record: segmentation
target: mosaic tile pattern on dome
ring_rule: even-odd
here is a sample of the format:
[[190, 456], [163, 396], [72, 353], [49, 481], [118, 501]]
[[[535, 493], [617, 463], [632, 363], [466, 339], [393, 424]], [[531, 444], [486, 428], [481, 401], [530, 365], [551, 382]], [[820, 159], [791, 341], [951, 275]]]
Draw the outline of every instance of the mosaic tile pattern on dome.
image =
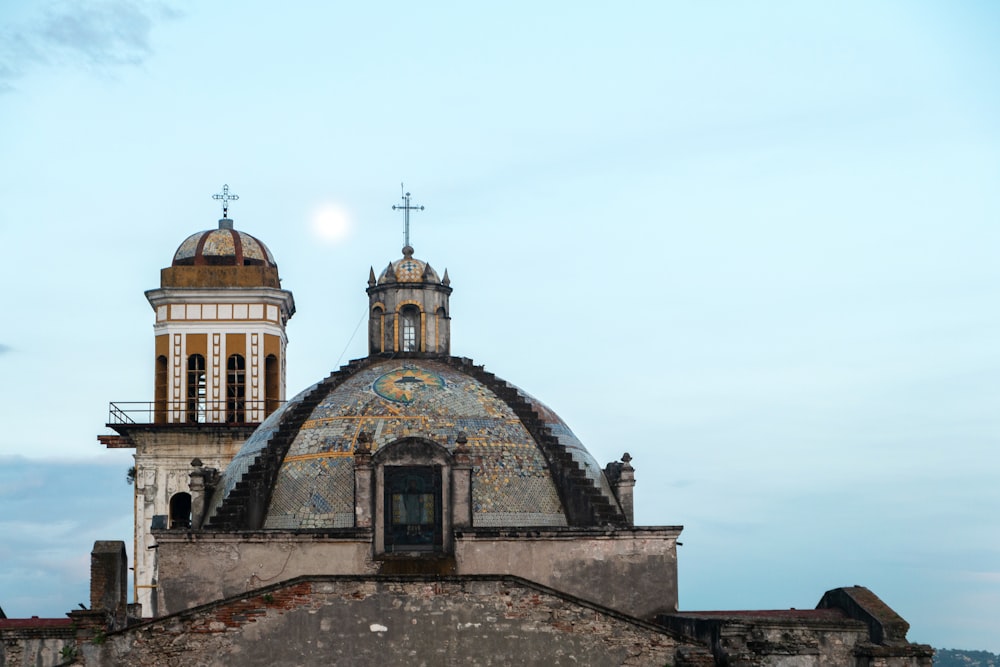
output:
[[235, 486], [248, 470], [261, 451], [266, 447], [272, 436], [280, 425], [281, 419], [287, 409], [292, 405], [300, 401], [302, 397], [315, 388], [318, 383], [304, 390], [276, 410], [262, 422], [228, 465], [216, 490], [209, 504], [206, 517], [212, 518], [225, 497]]
[[267, 262], [271, 264], [275, 264], [274, 260], [269, 250], [264, 244], [254, 237], [239, 231], [243, 248], [244, 257]]
[[228, 230], [213, 230], [206, 235], [204, 243], [202, 247], [202, 254], [208, 256], [235, 256], [235, 245], [232, 233]]
[[[427, 438], [452, 450], [458, 433], [465, 431], [473, 461], [473, 523], [480, 526], [567, 525], [557, 492], [540, 449], [508, 406], [478, 381], [444, 364], [431, 361], [412, 362], [388, 361], [361, 370], [324, 398], [303, 425], [291, 445], [277, 479], [265, 528], [329, 528], [353, 524], [353, 452], [360, 432], [372, 433], [375, 450], [408, 435]], [[382, 377], [383, 385], [394, 380], [405, 383], [409, 402], [391, 400], [377, 394], [373, 386]], [[413, 370], [439, 377], [440, 381], [414, 382], [410, 379], [421, 375]]]
[[519, 393], [530, 402], [544, 423], [572, 457], [574, 461], [578, 463], [585, 473], [611, 502], [618, 502], [603, 472], [603, 468], [577, 437], [556, 413], [543, 403], [523, 390], [518, 389]]
[[422, 262], [411, 258], [407, 258], [397, 263], [395, 267], [395, 276], [397, 281], [402, 282], [419, 282], [422, 278], [424, 266]]
[[203, 232], [201, 232], [190, 236], [182, 242], [175, 254], [174, 261], [186, 259], [194, 257], [196, 253], [198, 242]]

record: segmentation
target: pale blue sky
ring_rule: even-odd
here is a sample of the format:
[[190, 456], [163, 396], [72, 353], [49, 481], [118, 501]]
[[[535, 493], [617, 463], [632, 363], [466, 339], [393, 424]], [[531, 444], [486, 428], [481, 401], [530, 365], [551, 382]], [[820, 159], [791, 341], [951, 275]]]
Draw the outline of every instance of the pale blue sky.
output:
[[[1, 457], [0, 479], [0, 534], [18, 536], [0, 547], [0, 603], [10, 615], [58, 615], [86, 600], [87, 554], [94, 539], [129, 539], [128, 454], [99, 448], [108, 402], [152, 399], [152, 312], [143, 297], [186, 235], [215, 226], [220, 210], [210, 197], [226, 182], [241, 197], [230, 209], [237, 226], [268, 243], [299, 309], [289, 326], [289, 392], [295, 393], [366, 348], [353, 333], [365, 311], [367, 270], [400, 256], [402, 220], [390, 210], [402, 179], [426, 210], [414, 216], [412, 240], [418, 254], [453, 279], [453, 348], [556, 408], [602, 463], [630, 451], [637, 469], [637, 522], [684, 525], [679, 597], [682, 609], [812, 607], [829, 587], [866, 584], [911, 622], [910, 639], [950, 648], [1000, 650], [1000, 391], [998, 223], [1000, 216], [1000, 7], [990, 2], [814, 2], [454, 3], [286, 3], [279, 12], [271, 2], [6, 2], [0, 6], [0, 279], [7, 289], [0, 326]], [[87, 507], [116, 508], [96, 535]], [[84, 488], [68, 479], [94, 479], [89, 504], [78, 502]]]

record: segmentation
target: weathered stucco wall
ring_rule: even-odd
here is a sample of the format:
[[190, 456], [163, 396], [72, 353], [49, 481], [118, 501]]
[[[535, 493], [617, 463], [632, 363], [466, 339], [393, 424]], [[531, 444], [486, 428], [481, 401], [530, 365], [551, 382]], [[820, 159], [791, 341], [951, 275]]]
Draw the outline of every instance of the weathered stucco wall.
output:
[[456, 539], [456, 557], [460, 574], [484, 574], [503, 573], [522, 577], [640, 618], [651, 618], [655, 613], [676, 610], [678, 601], [676, 543], [681, 528], [657, 528], [609, 530], [605, 532], [568, 530], [546, 531], [471, 531], [460, 533]]
[[244, 535], [197, 533], [170, 531], [156, 533], [159, 556], [159, 583], [157, 592], [160, 614], [168, 614], [304, 575], [356, 575], [377, 573], [379, 567], [371, 559], [371, 531], [349, 531], [356, 536], [334, 537], [273, 531]]
[[[677, 601], [676, 539], [679, 528], [654, 529], [473, 531], [456, 533], [454, 558], [443, 572], [437, 563], [433, 571], [445, 574], [514, 575], [640, 618], [651, 618], [654, 613], [675, 610]], [[160, 614], [171, 613], [296, 577], [311, 575], [358, 575], [403, 571], [383, 567], [383, 561], [373, 559], [371, 530], [356, 529], [316, 534], [269, 531], [242, 534], [168, 531], [157, 532], [159, 577], [158, 598]], [[419, 566], [421, 557], [412, 561]]]
[[[87, 643], [81, 649], [87, 666], [137, 664], [159, 667], [238, 664], [247, 666], [285, 664], [303, 665], [508, 665], [541, 664], [636, 665], [703, 664], [706, 652], [689, 640], [677, 639], [670, 632], [511, 578], [369, 579], [350, 577], [299, 580], [260, 591], [255, 597], [219, 602], [111, 634], [101, 644]], [[682, 657], [690, 653], [702, 660], [687, 663]], [[677, 648], [685, 648], [680, 661]]]

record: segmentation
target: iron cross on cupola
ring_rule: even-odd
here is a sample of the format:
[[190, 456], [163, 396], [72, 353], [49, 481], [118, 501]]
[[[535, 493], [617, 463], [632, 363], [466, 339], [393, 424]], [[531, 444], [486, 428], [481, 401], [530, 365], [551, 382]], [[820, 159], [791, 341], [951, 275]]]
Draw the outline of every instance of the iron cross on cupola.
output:
[[228, 203], [231, 201], [235, 201], [239, 199], [239, 195], [231, 194], [230, 195], [228, 183], [223, 186], [222, 192], [213, 195], [213, 199], [222, 201], [223, 211], [223, 217], [224, 219], [228, 218]]
[[411, 193], [405, 191], [401, 182], [401, 189], [403, 205], [393, 205], [392, 210], [402, 210], [404, 213], [404, 245], [410, 248], [409, 231], [409, 215], [411, 210], [418, 211], [424, 210], [425, 206], [413, 206], [410, 202]]

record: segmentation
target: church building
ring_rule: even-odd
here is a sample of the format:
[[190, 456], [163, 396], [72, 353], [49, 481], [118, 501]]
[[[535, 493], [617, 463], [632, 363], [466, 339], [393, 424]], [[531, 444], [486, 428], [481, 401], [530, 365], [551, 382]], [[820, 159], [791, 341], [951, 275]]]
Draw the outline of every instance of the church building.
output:
[[296, 311], [292, 293], [281, 286], [276, 259], [261, 240], [235, 227], [227, 206], [235, 198], [225, 187], [219, 227], [191, 234], [179, 244], [157, 287], [145, 293], [154, 314], [150, 363], [153, 401], [111, 404], [111, 435], [98, 436], [105, 447], [134, 449], [135, 512], [132, 604], [128, 604], [124, 543], [98, 541], [92, 555], [91, 609], [72, 611], [66, 624], [36, 630], [0, 619], [0, 664], [171, 665], [510, 665], [533, 664], [644, 665], [931, 666], [932, 649], [906, 641], [907, 623], [869, 590], [857, 586], [827, 591], [814, 610], [682, 612], [678, 610], [677, 525], [634, 526], [634, 471], [629, 453], [602, 465], [556, 414], [530, 394], [451, 349], [451, 279], [417, 255], [409, 240], [410, 194], [402, 195], [407, 238], [400, 255], [368, 273], [368, 355], [333, 370], [290, 398], [286, 397], [286, 325]]

